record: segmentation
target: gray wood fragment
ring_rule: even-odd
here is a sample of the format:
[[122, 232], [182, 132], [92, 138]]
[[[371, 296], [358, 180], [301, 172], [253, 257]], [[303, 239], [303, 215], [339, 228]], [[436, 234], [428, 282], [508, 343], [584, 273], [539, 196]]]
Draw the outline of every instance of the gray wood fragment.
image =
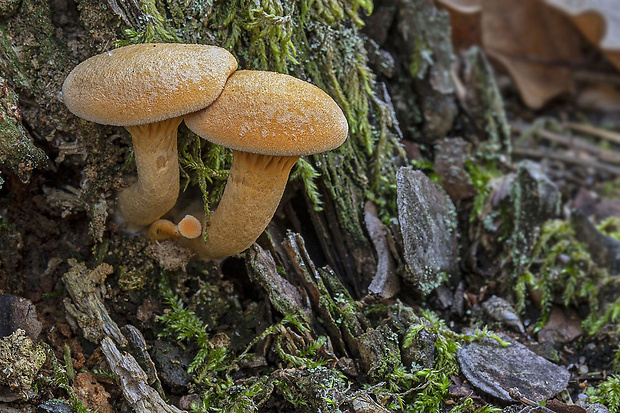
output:
[[121, 353], [117, 348], [111, 338], [106, 337], [101, 340], [101, 347], [108, 363], [112, 371], [115, 375], [118, 383], [122, 389], [124, 397], [136, 413], [150, 413], [154, 412], [163, 413], [181, 413], [183, 411], [174, 406], [171, 406], [166, 403], [155, 389], [147, 384], [148, 379], [147, 375], [134, 358], [129, 354], [125, 352]]
[[361, 394], [355, 397], [351, 402], [353, 408], [355, 413], [390, 413], [393, 411], [386, 409], [380, 405], [367, 395]]
[[74, 259], [68, 259], [71, 269], [63, 275], [63, 281], [72, 299], [66, 298], [63, 302], [65, 306], [68, 321], [76, 330], [78, 325], [86, 339], [94, 343], [99, 343], [104, 336], [111, 336], [120, 346], [127, 346], [127, 341], [116, 323], [112, 320], [103, 303], [103, 297], [106, 291], [104, 283], [106, 276], [112, 273], [113, 269], [110, 265], [103, 263], [93, 270], [89, 270], [84, 263], [79, 263]]
[[564, 368], [554, 364], [534, 353], [526, 347], [504, 335], [500, 334], [503, 340], [510, 342], [510, 346], [503, 347], [496, 341], [492, 339], [483, 339], [459, 349], [457, 357], [463, 373], [472, 385], [478, 389], [494, 397], [507, 401], [515, 401], [510, 392], [514, 393], [515, 389], [524, 397], [537, 403], [552, 397], [566, 388], [571, 374]]
[[270, 301], [278, 311], [284, 315], [296, 314], [300, 316], [305, 320], [309, 322], [312, 318], [311, 309], [307, 297], [303, 297], [294, 285], [284, 278], [278, 273], [276, 263], [271, 253], [263, 249], [255, 243], [250, 249], [246, 261], [246, 266], [251, 280], [256, 282], [262, 286], [268, 294]]
[[443, 189], [420, 171], [416, 171], [406, 168], [401, 168], [397, 174], [397, 193], [398, 215], [405, 252], [404, 256], [409, 272], [405, 277], [405, 281], [413, 285], [425, 295], [430, 293], [442, 283], [445, 274], [454, 275], [460, 275], [457, 252], [457, 228], [455, 207]]
[[517, 313], [510, 303], [500, 297], [494, 295], [483, 303], [482, 306], [486, 314], [493, 319], [502, 323], [514, 330], [522, 334], [525, 334], [525, 329]]
[[127, 340], [128, 340], [129, 348], [132, 353], [136, 358], [141, 367], [143, 368], [148, 378], [147, 382], [157, 390], [160, 395], [165, 396], [161, 383], [157, 375], [157, 371], [149, 353], [147, 349], [147, 344], [141, 332], [134, 326], [129, 324], [120, 328]]
[[377, 253], [377, 267], [375, 275], [371, 283], [368, 287], [368, 291], [383, 298], [393, 298], [400, 290], [400, 284], [399, 279], [396, 273], [396, 265], [392, 256], [386, 235], [388, 231], [381, 221], [377, 216], [377, 211], [376, 207], [372, 202], [368, 201], [365, 205], [365, 211], [364, 218], [367, 230]]

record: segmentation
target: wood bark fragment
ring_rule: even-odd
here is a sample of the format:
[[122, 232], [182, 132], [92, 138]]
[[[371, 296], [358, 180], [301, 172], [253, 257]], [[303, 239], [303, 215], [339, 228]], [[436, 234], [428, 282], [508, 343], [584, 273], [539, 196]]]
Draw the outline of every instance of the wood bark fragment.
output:
[[183, 411], [166, 403], [155, 389], [147, 384], [148, 379], [147, 375], [134, 358], [128, 353], [121, 353], [110, 337], [104, 337], [101, 342], [101, 347], [105, 355], [107, 361], [118, 382], [122, 389], [124, 397], [136, 413], [181, 413]]
[[246, 266], [251, 280], [259, 283], [266, 291], [273, 306], [283, 315], [296, 314], [302, 317], [305, 321], [310, 322], [313, 318], [311, 309], [307, 297], [303, 297], [294, 285], [280, 275], [278, 272], [275, 261], [270, 253], [264, 250], [255, 243], [250, 249], [246, 262]]
[[371, 283], [368, 287], [368, 291], [383, 298], [390, 298], [395, 296], [400, 290], [400, 282], [396, 272], [396, 267], [394, 259], [391, 254], [390, 248], [387, 239], [388, 230], [377, 216], [377, 210], [375, 205], [368, 200], [365, 205], [365, 220], [366, 228], [374, 245], [378, 258], [376, 272]]
[[[601, 161], [611, 163], [616, 165], [620, 164], [620, 155], [617, 151], [609, 150], [589, 142], [581, 138], [573, 136], [566, 136], [543, 129], [538, 129], [534, 127], [535, 130], [533, 132], [541, 138], [546, 139], [550, 141], [570, 148], [587, 152], [596, 157]], [[516, 130], [524, 134], [529, 134], [528, 128], [523, 125], [513, 123], [512, 127]]]
[[144, 370], [147, 376], [147, 383], [155, 388], [162, 397], [166, 397], [158, 376], [156, 368], [147, 349], [148, 349], [147, 344], [141, 332], [137, 328], [129, 324], [122, 327], [121, 329], [123, 333], [127, 338], [130, 350], [136, 357], [137, 361]]
[[620, 144], [620, 133], [605, 129], [586, 124], [574, 123], [570, 122], [566, 125], [570, 128], [583, 133], [589, 134], [614, 143]]
[[123, 346], [127, 345], [127, 341], [121, 332], [117, 324], [112, 320], [103, 303], [103, 297], [106, 291], [104, 284], [106, 276], [112, 274], [113, 270], [112, 266], [104, 263], [92, 270], [88, 269], [85, 264], [79, 263], [74, 259], [68, 259], [71, 268], [62, 278], [73, 302], [67, 298], [63, 301], [66, 309], [68, 321], [75, 327], [79, 326], [85, 338], [94, 343], [98, 343], [106, 336], [110, 336], [118, 343]]

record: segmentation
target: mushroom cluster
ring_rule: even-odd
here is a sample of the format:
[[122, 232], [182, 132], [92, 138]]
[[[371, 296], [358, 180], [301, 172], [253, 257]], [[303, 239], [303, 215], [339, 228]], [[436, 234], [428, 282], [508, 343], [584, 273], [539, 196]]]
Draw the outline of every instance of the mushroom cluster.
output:
[[177, 144], [177, 129], [184, 115], [207, 107], [220, 95], [228, 78], [237, 68], [237, 61], [227, 50], [218, 47], [190, 44], [139, 44], [119, 48], [90, 58], [73, 69], [65, 80], [62, 89], [63, 101], [70, 111], [83, 119], [106, 125], [124, 126], [131, 133], [138, 178], [136, 183], [120, 192], [118, 200], [120, 215], [127, 223], [142, 226], [149, 225], [169, 211], [175, 205], [179, 191], [179, 174]]
[[[126, 127], [131, 132], [138, 173], [138, 182], [119, 194], [120, 215], [129, 222], [138, 225], [150, 225], [149, 236], [155, 241], [170, 238], [182, 238], [202, 259], [220, 259], [242, 252], [252, 244], [265, 229], [277, 209], [292, 167], [300, 156], [328, 151], [341, 145], [348, 135], [348, 124], [342, 111], [332, 98], [316, 86], [288, 75], [264, 71], [236, 70], [237, 63], [227, 51], [213, 46], [170, 44], [149, 44], [129, 46], [96, 56], [80, 64], [70, 73], [63, 86], [63, 95], [66, 106], [76, 115], [95, 122]], [[176, 130], [183, 118], [190, 130], [206, 140], [233, 149], [233, 162], [221, 202], [207, 223], [189, 215], [176, 224], [160, 218], [175, 205], [179, 189], [179, 177], [176, 147]]]

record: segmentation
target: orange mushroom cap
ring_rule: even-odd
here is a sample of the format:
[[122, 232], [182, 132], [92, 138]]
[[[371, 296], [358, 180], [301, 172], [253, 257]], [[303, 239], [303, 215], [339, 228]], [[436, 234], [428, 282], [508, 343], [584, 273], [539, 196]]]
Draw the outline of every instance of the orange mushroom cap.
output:
[[221, 95], [213, 104], [201, 111], [188, 115], [185, 120], [188, 127], [199, 136], [214, 143], [239, 151], [269, 155], [290, 156], [308, 155], [328, 151], [341, 145], [347, 137], [348, 123], [341, 109], [329, 95], [314, 85], [291, 76], [273, 72], [240, 70], [230, 76]]
[[194, 44], [154, 43], [132, 45], [123, 47], [91, 57], [74, 68], [65, 80], [62, 90], [63, 100], [68, 109], [81, 118], [101, 124], [121, 126], [131, 126], [152, 123], [179, 116], [205, 108], [219, 96], [229, 75], [237, 69], [236, 59], [226, 50], [218, 47]]

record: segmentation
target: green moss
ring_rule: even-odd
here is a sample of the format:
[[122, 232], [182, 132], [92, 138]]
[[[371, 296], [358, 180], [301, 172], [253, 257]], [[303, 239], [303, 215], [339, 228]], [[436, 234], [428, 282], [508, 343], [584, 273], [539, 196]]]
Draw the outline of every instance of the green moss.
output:
[[158, 9], [155, 0], [141, 0], [141, 5], [143, 21], [142, 27], [138, 28], [128, 28], [124, 32], [126, 38], [117, 42], [117, 46], [125, 46], [131, 44], [160, 42], [164, 43], [177, 42], [181, 41], [174, 28], [169, 27], [166, 19]]
[[596, 387], [590, 387], [587, 389], [587, 393], [590, 397], [591, 402], [604, 404], [608, 408], [611, 413], [620, 413], [620, 376], [616, 375], [611, 375]]
[[297, 162], [294, 169], [291, 174], [290, 180], [301, 180], [303, 183], [306, 190], [306, 195], [308, 198], [315, 211], [322, 211], [322, 203], [316, 183], [316, 179], [320, 176], [319, 175], [315, 168], [304, 158], [300, 158]]
[[489, 161], [484, 165], [479, 164], [469, 160], [465, 164], [466, 169], [477, 192], [474, 198], [470, 217], [470, 221], [474, 221], [478, 217], [482, 216], [482, 211], [486, 201], [491, 192], [492, 188], [490, 184], [492, 180], [502, 176], [501, 172], [498, 170], [496, 161]]
[[[182, 299], [172, 291], [166, 280], [162, 279], [159, 289], [167, 309], [158, 320], [164, 325], [160, 337], [170, 337], [192, 346], [196, 346], [198, 350], [188, 369], [198, 387], [206, 389], [200, 402], [192, 410], [197, 412], [228, 411], [237, 411], [244, 412], [253, 411], [265, 401], [274, 389], [289, 388], [294, 381], [286, 380], [282, 375], [268, 372], [264, 376], [245, 379], [237, 382], [230, 377], [242, 362], [254, 360], [255, 356], [250, 352], [256, 344], [271, 336], [273, 341], [273, 349], [280, 362], [304, 372], [323, 368], [328, 361], [318, 355], [318, 350], [327, 345], [327, 339], [321, 336], [302, 347], [293, 350], [288, 340], [291, 333], [286, 333], [287, 328], [293, 330], [296, 334], [308, 336], [310, 329], [295, 315], [285, 317], [278, 323], [266, 329], [247, 344], [242, 352], [237, 352], [226, 346], [217, 346], [213, 344], [209, 334], [211, 328], [193, 311], [187, 308]], [[314, 400], [317, 396], [301, 398], [307, 400]], [[326, 370], [329, 375], [337, 373]], [[283, 393], [284, 397], [288, 397], [289, 393]], [[300, 398], [291, 398], [291, 402]]]
[[611, 237], [619, 241], [620, 241], [620, 217], [610, 216], [604, 220], [597, 226], [598, 230]]
[[209, 218], [211, 209], [210, 204], [218, 202], [223, 193], [229, 172], [228, 171], [232, 161], [232, 155], [231, 151], [223, 147], [211, 144], [204, 140], [196, 136], [189, 136], [179, 142], [179, 162], [182, 168], [182, 172], [181, 176], [182, 182], [181, 187], [185, 190], [190, 185], [198, 185], [202, 193], [205, 212]]
[[[378, 395], [384, 400], [391, 400], [384, 406], [388, 409], [406, 412], [432, 412], [443, 411], [447, 408], [445, 402], [448, 397], [448, 388], [452, 384], [451, 377], [459, 374], [459, 367], [456, 356], [458, 350], [463, 343], [468, 343], [485, 338], [491, 338], [503, 345], [509, 345], [498, 336], [485, 329], [477, 330], [472, 334], [458, 334], [449, 329], [441, 319], [436, 314], [429, 310], [422, 310], [421, 315], [425, 320], [413, 319], [405, 314], [412, 310], [398, 303], [388, 308], [381, 304], [376, 304], [367, 309], [367, 313], [382, 319], [379, 315], [402, 314], [404, 323], [395, 323], [394, 327], [398, 335], [402, 334], [402, 346], [404, 350], [413, 345], [419, 333], [423, 330], [435, 336], [434, 347], [435, 360], [433, 365], [427, 368], [414, 364], [410, 366], [397, 366], [384, 380], [380, 385], [365, 387], [369, 392]], [[462, 411], [474, 411], [473, 404], [463, 399]]]
[[[608, 285], [615, 282], [607, 270], [598, 266], [581, 242], [577, 241], [574, 229], [569, 221], [553, 220], [546, 223], [542, 228], [541, 233], [534, 248], [531, 261], [536, 263], [529, 266], [526, 270], [518, 279], [516, 284], [517, 296], [516, 308], [521, 309], [525, 308], [525, 290], [527, 286], [532, 286], [541, 292], [541, 316], [538, 324], [538, 328], [542, 327], [548, 319], [553, 302], [560, 298], [566, 306], [587, 304], [589, 308], [589, 314], [583, 323], [583, 328], [592, 335], [608, 322], [617, 323], [620, 319], [620, 299], [608, 304], [605, 309], [599, 309], [598, 293]], [[617, 229], [615, 220], [603, 222], [599, 228], [604, 231]]]
[[416, 78], [424, 76], [424, 71], [428, 66], [428, 62], [432, 60], [432, 52], [429, 48], [428, 44], [422, 39], [418, 39], [415, 43], [415, 53], [411, 57], [411, 62], [409, 66], [409, 71], [412, 77]]

